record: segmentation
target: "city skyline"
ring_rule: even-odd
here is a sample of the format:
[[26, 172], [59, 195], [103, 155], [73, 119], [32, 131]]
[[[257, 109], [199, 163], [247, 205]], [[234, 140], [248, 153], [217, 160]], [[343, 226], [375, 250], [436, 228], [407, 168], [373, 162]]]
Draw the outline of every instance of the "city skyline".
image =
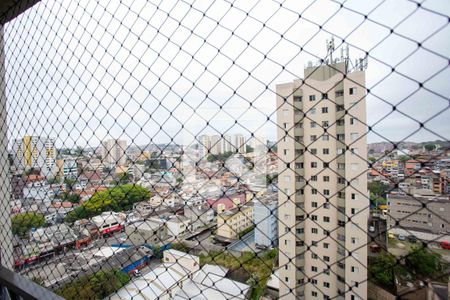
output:
[[[430, 12], [422, 10], [413, 13], [416, 5], [407, 1], [396, 1], [369, 3], [346, 3], [341, 10], [338, 4], [322, 1], [320, 6], [306, 3], [284, 4], [282, 9], [277, 9], [265, 28], [260, 28], [260, 19], [268, 18], [266, 10], [276, 9], [272, 1], [260, 1], [242, 23], [239, 9], [250, 9], [241, 3], [227, 13], [227, 24], [210, 28], [227, 2], [218, 2], [209, 9], [204, 20], [196, 26], [181, 17], [187, 3], [166, 1], [165, 6], [157, 8], [153, 3], [130, 3], [132, 9], [153, 13], [152, 23], [146, 24], [137, 16], [126, 15], [116, 19], [107, 14], [99, 22], [100, 30], [78, 24], [75, 17], [85, 14], [87, 8], [82, 5], [67, 7], [69, 16], [65, 21], [91, 56], [81, 56], [68, 46], [56, 48], [49, 44], [50, 40], [64, 42], [67, 38], [63, 26], [51, 28], [46, 24], [59, 21], [45, 11], [46, 0], [5, 26], [6, 69], [9, 118], [18, 122], [9, 124], [9, 136], [26, 135], [25, 128], [15, 126], [26, 121], [35, 125], [29, 134], [41, 136], [60, 136], [58, 147], [93, 146], [108, 138], [125, 139], [136, 144], [146, 144], [156, 140], [162, 143], [175, 142], [182, 143], [182, 136], [199, 136], [206, 130], [228, 133], [238, 132], [249, 133], [258, 129], [264, 130], [271, 141], [276, 137], [275, 102], [275, 84], [304, 77], [301, 70], [308, 62], [326, 58], [324, 41], [334, 35], [337, 49], [342, 43], [342, 36], [350, 46], [351, 62], [369, 52], [367, 86], [370, 91], [367, 96], [369, 142], [382, 141], [384, 137], [397, 141], [404, 139], [414, 141], [450, 139], [450, 129], [443, 125], [450, 115], [444, 95], [448, 94], [446, 62], [442, 57], [450, 46], [450, 39], [439, 30], [448, 20], [437, 16], [430, 19]], [[20, 37], [14, 35], [18, 27], [24, 27], [29, 33], [23, 42], [31, 46], [13, 51], [12, 47]], [[38, 70], [27, 70], [27, 81], [21, 75], [19, 64], [22, 58], [43, 66]], [[278, 37], [270, 29], [277, 31], [286, 30], [283, 41], [264, 58], [262, 53], [278, 42]], [[98, 3], [89, 8], [93, 12], [106, 10], [111, 13], [122, 4], [104, 6]], [[425, 41], [420, 49], [408, 38], [413, 35], [419, 40], [425, 40], [424, 32], [439, 31]], [[325, 25], [326, 31], [315, 32], [322, 15], [332, 15], [337, 14]], [[182, 24], [178, 40], [168, 41], [167, 36], [178, 23]], [[44, 73], [54, 63], [66, 66], [61, 74]], [[352, 32], [353, 27], [365, 19], [360, 15], [372, 10], [371, 18]], [[385, 29], [409, 14], [407, 21], [397, 24], [393, 35]], [[171, 15], [165, 23], [163, 15], [169, 7], [181, 13]], [[291, 11], [306, 11], [302, 24]], [[37, 48], [47, 48], [53, 55], [46, 56], [43, 52], [32, 52]], [[105, 26], [110, 21], [120, 34], [114, 34]], [[128, 43], [132, 48], [118, 54], [119, 46]], [[45, 86], [59, 86], [51, 95], [45, 92]], [[40, 27], [32, 26], [30, 19], [42, 20]], [[412, 30], [410, 24], [421, 24], [421, 30]], [[50, 104], [44, 109], [38, 108], [41, 100]], [[435, 10], [435, 4], [428, 2], [424, 6]], [[156, 40], [162, 43], [160, 49], [151, 43]], [[175, 48], [185, 38], [182, 50]], [[433, 102], [433, 106], [423, 106], [423, 101]], [[65, 8], [66, 3], [55, 2], [57, 6]], [[422, 89], [418, 90], [418, 81], [424, 82]], [[392, 50], [403, 46], [404, 52]], [[237, 28], [236, 34], [231, 35], [233, 26]], [[439, 9], [450, 9], [447, 3]], [[192, 11], [189, 16], [195, 17], [198, 12]], [[101, 49], [105, 53], [95, 58]], [[208, 35], [207, 43], [200, 41]], [[418, 122], [426, 123], [423, 129]], [[70, 111], [62, 107], [74, 107]], [[252, 42], [245, 48], [247, 40]]]

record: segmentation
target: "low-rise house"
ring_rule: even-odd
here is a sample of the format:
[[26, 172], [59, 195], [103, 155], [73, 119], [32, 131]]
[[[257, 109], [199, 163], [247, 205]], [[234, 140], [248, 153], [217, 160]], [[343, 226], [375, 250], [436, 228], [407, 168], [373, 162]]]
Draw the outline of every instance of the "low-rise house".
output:
[[217, 300], [228, 299], [247, 299], [249, 295], [250, 289], [248, 285], [226, 278], [227, 269], [219, 266], [205, 264], [200, 270], [200, 262], [199, 257], [172, 249], [164, 251], [163, 264], [155, 268], [148, 273], [134, 280], [109, 297], [110, 300], [131, 299], [137, 300], [194, 299], [204, 300], [213, 299]]
[[128, 238], [132, 243], [134, 245], [152, 244], [152, 245], [161, 243], [168, 238], [167, 228], [163, 221], [151, 220], [146, 220], [144, 221], [136, 222], [128, 225], [125, 229]]
[[175, 216], [165, 222], [167, 229], [168, 235], [176, 238], [177, 237], [189, 231], [191, 222], [190, 219], [184, 216]]
[[214, 220], [214, 211], [206, 205], [202, 205], [198, 204], [200, 205], [188, 205], [184, 207], [184, 216], [190, 219], [191, 223], [191, 230], [195, 231], [199, 228], [210, 225]]

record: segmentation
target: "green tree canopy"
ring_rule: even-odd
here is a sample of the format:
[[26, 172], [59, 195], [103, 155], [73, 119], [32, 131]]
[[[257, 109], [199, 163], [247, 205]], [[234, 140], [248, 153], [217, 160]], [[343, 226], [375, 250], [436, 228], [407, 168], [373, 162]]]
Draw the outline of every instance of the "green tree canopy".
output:
[[22, 236], [26, 235], [31, 228], [38, 228], [43, 226], [45, 222], [45, 219], [43, 215], [30, 212], [26, 212], [28, 213], [24, 213], [14, 216], [12, 219], [12, 232], [17, 235]]
[[128, 184], [124, 184], [113, 187], [106, 190], [97, 192], [86, 202], [68, 214], [66, 218], [66, 222], [73, 222], [76, 220], [83, 218], [89, 218], [105, 211], [114, 211], [118, 212], [130, 209], [132, 208], [134, 203], [140, 202], [149, 199], [151, 194], [147, 189], [138, 185]]
[[368, 188], [370, 192], [377, 196], [385, 197], [387, 195], [385, 194], [389, 192], [389, 186], [381, 182], [378, 181], [368, 182]]
[[395, 267], [397, 266], [397, 262], [396, 258], [389, 254], [382, 254], [378, 256], [370, 258], [369, 263], [369, 276], [373, 281], [379, 285], [386, 287], [392, 287], [396, 284], [394, 283], [395, 275]]
[[425, 144], [424, 146], [425, 150], [430, 151], [432, 151], [436, 149], [436, 145], [434, 144]]
[[410, 252], [405, 261], [407, 267], [415, 272], [417, 275], [427, 277], [433, 277], [439, 274], [443, 269], [443, 265], [441, 261], [441, 257], [438, 253], [432, 252], [427, 249], [423, 247], [414, 247]]
[[103, 299], [115, 292], [129, 282], [130, 278], [125, 272], [110, 270], [108, 271], [99, 271], [92, 275], [83, 277], [73, 282], [68, 283], [55, 292], [67, 300], [72, 300], [85, 299], [90, 300], [99, 299]]

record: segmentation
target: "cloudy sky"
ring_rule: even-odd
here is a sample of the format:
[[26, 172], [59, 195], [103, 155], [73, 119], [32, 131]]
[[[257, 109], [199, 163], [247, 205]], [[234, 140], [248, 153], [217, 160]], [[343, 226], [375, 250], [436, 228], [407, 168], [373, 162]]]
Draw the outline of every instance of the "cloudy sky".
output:
[[[316, 61], [326, 56], [325, 42], [333, 35], [338, 49], [344, 39], [350, 46], [350, 56], [353, 61], [368, 52], [367, 86], [370, 91], [367, 97], [368, 124], [373, 129], [369, 134], [369, 142], [388, 140], [407, 140], [414, 141], [450, 139], [449, 111], [450, 79], [449, 59], [450, 55], [450, 2], [439, 0], [417, 1], [396, 0], [344, 1], [319, 0], [311, 1], [237, 0], [210, 1], [180, 0], [149, 1], [81, 0], [44, 0], [5, 26], [5, 40], [7, 71], [7, 89], [10, 137], [15, 138], [27, 134], [56, 137], [58, 146], [94, 146], [107, 137], [120, 138], [139, 144], [168, 142], [172, 139], [181, 144], [202, 133], [242, 133], [247, 136], [253, 131], [276, 140], [275, 85], [303, 77], [303, 68], [308, 61]], [[420, 129], [419, 122], [425, 123], [424, 128]]]

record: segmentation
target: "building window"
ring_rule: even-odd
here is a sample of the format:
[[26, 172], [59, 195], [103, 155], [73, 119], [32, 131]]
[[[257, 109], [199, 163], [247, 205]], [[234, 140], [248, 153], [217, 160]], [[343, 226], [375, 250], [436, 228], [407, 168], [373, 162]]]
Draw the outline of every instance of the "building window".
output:
[[325, 209], [329, 209], [330, 207], [330, 203], [327, 202], [323, 204], [323, 208]]
[[312, 121], [311, 120], [310, 126], [311, 128], [315, 128], [316, 126], [316, 122]]
[[336, 121], [336, 125], [339, 126], [344, 126], [345, 124], [345, 123], [344, 119], [340, 119]]
[[284, 155], [288, 155], [289, 154], [289, 150], [288, 149], [284, 149], [283, 151]]
[[313, 142], [317, 140], [317, 136], [315, 135], [311, 135], [310, 138], [311, 141]]
[[323, 286], [327, 288], [331, 287], [330, 286], [330, 283], [328, 282], [323, 282]]
[[323, 176], [323, 181], [325, 182], [329, 182], [330, 181], [330, 177], [328, 176]]
[[351, 119], [350, 117], [350, 125], [352, 125], [356, 124], [356, 119], [352, 117]]
[[289, 283], [287, 282], [289, 282], [289, 277], [285, 277], [285, 282]]
[[322, 99], [328, 99], [328, 94], [326, 93], [322, 93]]
[[344, 95], [344, 91], [342, 90], [337, 90], [335, 93], [335, 97], [340, 97]]
[[328, 128], [329, 126], [329, 122], [327, 121], [322, 121], [322, 127], [324, 128]]
[[355, 193], [351, 193], [351, 198], [352, 200], [356, 200], [357, 199], [357, 195]]
[[313, 148], [311, 149], [310, 150], [311, 154], [316, 155], [317, 153], [317, 149]]
[[326, 249], [330, 248], [329, 247], [329, 243], [323, 243], [323, 247]]
[[318, 229], [316, 228], [311, 228], [311, 232], [314, 234], [318, 234]]
[[316, 195], [318, 193], [317, 189], [312, 188], [314, 189], [311, 190], [311, 194]]
[[336, 109], [337, 111], [341, 111], [345, 110], [344, 105], [336, 105]]
[[297, 122], [295, 125], [296, 128], [303, 128], [303, 123], [301, 122]]
[[313, 266], [311, 268], [312, 272], [317, 272], [317, 267]]
[[295, 163], [296, 170], [297, 169], [303, 169], [304, 165], [303, 163]]
[[322, 107], [322, 109], [321, 109], [323, 114], [328, 113], [328, 107]]
[[317, 168], [318, 165], [317, 162], [311, 162], [311, 168]]
[[285, 129], [289, 128], [288, 127], [288, 123], [283, 123], [284, 130]]
[[294, 102], [301, 102], [302, 100], [302, 96], [294, 96]]
[[358, 133], [351, 133], [350, 136], [351, 140], [354, 141], [358, 139], [359, 135]]
[[317, 215], [311, 215], [311, 220], [313, 221], [317, 221], [318, 219]]
[[351, 268], [351, 272], [355, 273], [359, 273], [359, 268], [355, 266], [352, 266]]
[[328, 155], [329, 153], [329, 148], [323, 148], [323, 153], [324, 155]]
[[326, 216], [324, 216], [323, 219], [324, 222], [329, 223], [330, 221], [330, 217]]
[[315, 95], [310, 95], [309, 97], [309, 101], [315, 101], [316, 99]]
[[351, 153], [354, 155], [359, 153], [358, 148], [351, 148]]
[[323, 134], [322, 136], [322, 140], [325, 141], [329, 141], [329, 135], [327, 134]]
[[312, 115], [316, 114], [316, 108], [311, 108], [310, 111], [311, 116]]
[[329, 163], [327, 162], [323, 162], [323, 168], [328, 168], [329, 167]]
[[313, 181], [317, 181], [317, 175], [313, 175], [313, 177], [312, 175], [310, 180]]
[[319, 294], [315, 291], [311, 291], [313, 292], [311, 293], [313, 297], [317, 297], [318, 295]]
[[355, 87], [351, 87], [353, 88], [349, 88], [349, 94], [351, 95], [355, 95], [357, 92], [357, 88]]
[[313, 208], [317, 208], [318, 207], [318, 203], [313, 201], [314, 202], [311, 202], [312, 209]]
[[324, 195], [329, 196], [330, 194], [330, 190], [326, 189], [324, 189], [323, 192]]
[[296, 192], [297, 195], [304, 195], [304, 189], [298, 189]]
[[351, 243], [354, 244], [358, 244], [359, 240], [358, 238], [352, 237], [351, 239]]

